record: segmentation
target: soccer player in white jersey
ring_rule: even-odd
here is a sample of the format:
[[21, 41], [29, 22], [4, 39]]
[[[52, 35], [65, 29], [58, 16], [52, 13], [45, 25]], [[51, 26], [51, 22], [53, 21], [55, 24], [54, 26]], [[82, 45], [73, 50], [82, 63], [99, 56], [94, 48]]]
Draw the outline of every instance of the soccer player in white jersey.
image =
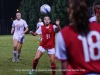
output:
[[41, 26], [43, 26], [45, 24], [43, 23], [41, 18], [39, 18], [39, 22], [37, 24], [37, 29], [36, 30]]
[[100, 1], [95, 1], [97, 2], [94, 2], [93, 8], [94, 16], [89, 19], [89, 22], [96, 22], [97, 20], [97, 15], [98, 11], [97, 10], [100, 5]]
[[[28, 26], [25, 20], [21, 19], [21, 14], [22, 13], [18, 12], [16, 14], [16, 20], [14, 20], [12, 25], [11, 34], [13, 34], [13, 45], [14, 49], [13, 52], [14, 56], [12, 60], [12, 62], [19, 61], [21, 60], [19, 60], [20, 56], [21, 50], [24, 40], [24, 36], [25, 34], [28, 30]], [[17, 50], [18, 48], [18, 52], [17, 54]], [[25, 27], [25, 32], [24, 30]]]
[[[43, 23], [41, 18], [39, 18], [39, 23], [38, 21], [36, 30], [38, 30], [39, 27], [44, 25], [44, 23]], [[40, 34], [40, 36], [38, 40], [39, 41], [43, 40], [42, 39]]]

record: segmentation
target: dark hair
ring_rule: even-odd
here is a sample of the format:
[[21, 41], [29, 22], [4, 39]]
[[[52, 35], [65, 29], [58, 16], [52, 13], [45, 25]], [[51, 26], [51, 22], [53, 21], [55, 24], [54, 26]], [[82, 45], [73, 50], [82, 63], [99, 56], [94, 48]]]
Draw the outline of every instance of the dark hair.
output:
[[73, 6], [68, 8], [74, 11], [73, 12], [72, 15], [71, 20], [74, 24], [73, 25], [74, 29], [80, 34], [83, 35], [87, 35], [90, 30], [89, 27], [89, 13], [87, 5], [85, 1], [86, 0], [69, 0], [69, 5], [71, 5]]
[[48, 15], [43, 16], [45, 17], [49, 17], [50, 19], [50, 16]]
[[100, 23], [100, 1], [96, 1], [93, 6], [94, 12], [97, 17], [97, 22]]
[[40, 17], [39, 19], [41, 19]]

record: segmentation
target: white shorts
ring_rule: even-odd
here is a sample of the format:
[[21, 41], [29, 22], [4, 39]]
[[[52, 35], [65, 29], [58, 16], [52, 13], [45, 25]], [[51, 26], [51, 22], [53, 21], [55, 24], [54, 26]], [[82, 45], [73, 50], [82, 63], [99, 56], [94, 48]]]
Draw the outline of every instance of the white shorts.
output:
[[48, 54], [55, 54], [55, 48], [49, 49], [47, 50], [41, 46], [40, 47], [39, 45], [38, 50], [40, 50], [43, 54], [46, 50]]
[[25, 37], [23, 36], [18, 36], [14, 35], [13, 38], [13, 40], [16, 39], [19, 41], [17, 42], [22, 42], [23, 43], [25, 39]]

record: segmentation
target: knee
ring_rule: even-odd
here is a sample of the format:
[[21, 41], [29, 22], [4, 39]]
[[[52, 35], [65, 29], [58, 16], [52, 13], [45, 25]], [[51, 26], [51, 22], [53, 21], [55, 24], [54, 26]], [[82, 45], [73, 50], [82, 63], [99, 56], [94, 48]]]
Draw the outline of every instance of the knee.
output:
[[17, 49], [17, 47], [18, 46], [14, 45], [14, 49]]
[[17, 48], [17, 44], [15, 43], [13, 44], [14, 48]]
[[39, 57], [35, 57], [34, 59], [35, 61], [39, 61], [40, 58]]

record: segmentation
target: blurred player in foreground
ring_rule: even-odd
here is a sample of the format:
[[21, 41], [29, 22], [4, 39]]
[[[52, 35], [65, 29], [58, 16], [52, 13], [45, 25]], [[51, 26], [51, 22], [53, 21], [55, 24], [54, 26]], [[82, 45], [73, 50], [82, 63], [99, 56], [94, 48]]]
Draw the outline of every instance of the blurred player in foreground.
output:
[[[19, 12], [16, 13], [16, 20], [14, 20], [12, 25], [11, 34], [13, 34], [13, 46], [14, 46], [14, 50], [13, 50], [14, 58], [12, 59], [12, 62], [18, 61], [18, 62], [21, 61], [19, 59], [20, 58], [21, 50], [24, 41], [24, 35], [25, 35], [25, 33], [28, 31], [28, 26], [25, 20], [21, 19], [21, 13]], [[18, 55], [17, 55], [17, 49], [18, 49]], [[25, 31], [24, 31], [24, 28], [25, 28]], [[14, 33], [14, 34], [13, 33]]]
[[100, 12], [99, 10], [98, 12], [97, 11], [99, 8], [100, 10], [100, 1], [95, 1], [97, 2], [94, 2], [93, 8], [94, 16], [89, 19], [90, 22], [94, 22], [100, 19], [98, 18], [100, 15], [98, 15], [98, 14], [99, 11]]
[[40, 27], [39, 28], [34, 34], [31, 30], [30, 33], [31, 34], [34, 36], [41, 34], [42, 38], [42, 41], [41, 41], [39, 46], [35, 57], [33, 61], [33, 69], [28, 73], [31, 75], [34, 73], [34, 69], [35, 70], [37, 65], [40, 58], [46, 50], [50, 58], [52, 73], [52, 75], [55, 75], [55, 71], [54, 70], [56, 69], [55, 58], [55, 32], [61, 29], [59, 25], [60, 21], [58, 20], [56, 20], [56, 25], [50, 24], [51, 21], [49, 16], [45, 16], [44, 19], [44, 25]]
[[[41, 18], [39, 18], [39, 23], [38, 21], [36, 30], [38, 30], [39, 27], [44, 25], [44, 23], [43, 23]], [[38, 40], [39, 41], [43, 40], [42, 39], [40, 34], [40, 36]]]
[[[100, 21], [99, 19], [97, 23], [95, 22], [89, 23], [89, 17], [88, 8], [84, 0], [69, 0], [69, 8], [68, 12], [70, 12], [69, 16], [69, 20], [74, 24], [67, 26], [59, 32], [56, 39], [57, 39], [56, 42], [56, 57], [59, 61], [60, 60], [62, 72], [63, 75], [100, 75]], [[99, 13], [97, 9], [98, 15], [100, 15], [100, 11]], [[71, 66], [69, 69], [68, 66], [71, 65]], [[65, 70], [67, 71], [64, 71]]]

